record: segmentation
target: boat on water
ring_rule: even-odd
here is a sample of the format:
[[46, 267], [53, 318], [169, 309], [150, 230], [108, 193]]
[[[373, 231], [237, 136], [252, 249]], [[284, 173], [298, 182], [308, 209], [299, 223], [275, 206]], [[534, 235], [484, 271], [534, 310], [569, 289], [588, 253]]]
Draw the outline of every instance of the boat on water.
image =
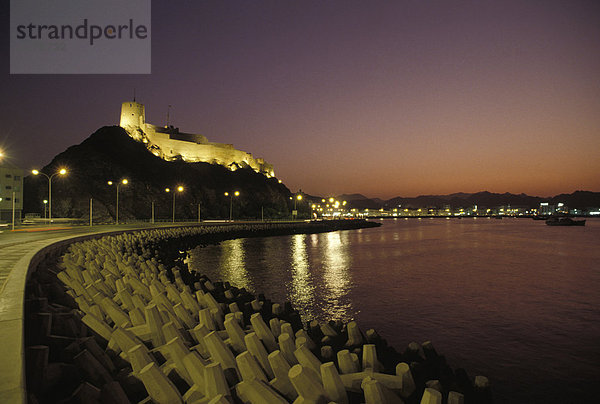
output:
[[549, 218], [545, 221], [546, 225], [553, 226], [585, 226], [585, 224], [586, 220], [574, 220], [569, 217], [553, 217]]

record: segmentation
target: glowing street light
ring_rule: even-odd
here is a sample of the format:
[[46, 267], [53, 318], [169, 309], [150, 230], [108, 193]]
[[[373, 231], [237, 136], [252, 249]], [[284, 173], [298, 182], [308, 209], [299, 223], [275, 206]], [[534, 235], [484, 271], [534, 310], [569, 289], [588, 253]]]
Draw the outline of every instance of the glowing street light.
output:
[[[173, 195], [172, 210], [173, 210], [172, 217], [172, 222], [175, 223], [175, 197], [176, 193], [174, 188], [172, 195]], [[184, 187], [180, 185], [176, 189], [176, 191], [180, 193], [184, 191]], [[166, 188], [165, 191], [166, 192], [168, 193], [172, 191], [171, 190], [170, 188]]]
[[294, 208], [292, 216], [295, 217], [297, 217], [297, 202], [302, 200], [303, 198], [302, 194], [297, 194], [295, 198], [293, 198], [294, 200]]
[[48, 180], [49, 188], [49, 192], [48, 203], [49, 207], [48, 211], [49, 223], [51, 222], [52, 218], [52, 204], [51, 189], [52, 191], [51, 184], [52, 178], [57, 175], [66, 175], [68, 171], [64, 168], [62, 168], [53, 174], [49, 176], [46, 174], [36, 169], [32, 170], [32, 174], [37, 176], [38, 175], [44, 175]]
[[[119, 188], [120, 184], [126, 185], [128, 184], [128, 180], [123, 178], [120, 182], [116, 182], [116, 220], [115, 224], [118, 225], [119, 223]], [[113, 181], [109, 181], [106, 183], [110, 186], [114, 185], [113, 184]]]
[[226, 196], [230, 196], [230, 214], [229, 221], [232, 221], [232, 201], [234, 196], [236, 196], [236, 197], [240, 195], [240, 193], [239, 191], [235, 191], [230, 193], [229, 192], [225, 192], [224, 195]]
[[44, 207], [44, 220], [48, 219], [47, 218], [47, 208], [48, 200], [44, 199], [43, 201]]

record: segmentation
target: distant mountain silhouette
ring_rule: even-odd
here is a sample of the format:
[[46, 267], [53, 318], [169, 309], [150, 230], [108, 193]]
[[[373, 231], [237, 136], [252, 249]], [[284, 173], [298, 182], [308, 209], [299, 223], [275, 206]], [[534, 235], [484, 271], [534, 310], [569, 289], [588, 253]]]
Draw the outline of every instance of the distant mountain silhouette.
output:
[[[242, 194], [234, 199], [234, 217], [260, 218], [262, 207], [266, 218], [289, 217], [290, 213], [289, 198], [290, 190], [274, 178], [268, 178], [248, 168], [242, 168], [233, 172], [220, 165], [204, 163], [188, 163], [181, 161], [166, 161], [151, 154], [143, 144], [135, 141], [119, 126], [102, 127], [80, 144], [69, 148], [55, 157], [42, 171], [48, 174], [56, 172], [59, 167], [68, 167], [68, 176], [55, 176], [52, 181], [53, 217], [89, 217], [89, 199], [93, 198], [94, 217], [105, 221], [115, 217], [116, 188], [107, 184], [107, 180], [118, 181], [126, 177], [130, 183], [119, 187], [119, 220], [136, 219], [149, 219], [151, 215], [151, 202], [155, 201], [155, 214], [157, 218], [167, 219], [172, 218], [172, 193], [166, 193], [164, 189], [184, 185], [185, 191], [176, 195], [176, 215], [178, 220], [197, 220], [198, 204], [201, 203], [201, 217], [206, 218], [229, 218], [230, 198], [223, 195], [226, 191], [239, 190]], [[47, 199], [48, 182], [45, 177], [31, 175], [25, 178], [24, 199], [24, 212], [43, 213], [42, 199]]]
[[397, 197], [384, 201], [377, 199], [371, 199], [360, 194], [351, 194], [352, 198], [346, 198], [352, 207], [362, 209], [396, 208], [400, 206], [407, 208], [440, 207], [449, 206], [453, 208], [468, 207], [475, 205], [481, 207], [512, 206], [523, 206], [536, 209], [542, 201], [557, 205], [560, 201], [570, 208], [584, 208], [600, 206], [600, 192], [578, 191], [571, 194], [562, 194], [549, 198], [545, 198], [523, 194], [500, 193], [493, 193], [486, 191], [476, 193], [455, 193], [447, 195], [425, 195], [414, 197]]
[[582, 208], [589, 207], [596, 207], [600, 206], [600, 192], [580, 191], [576, 191], [571, 194], [562, 194], [552, 197], [549, 202], [553, 204], [556, 204], [560, 202], [565, 203], [567, 206], [572, 207]]
[[353, 194], [343, 194], [336, 197], [336, 199], [341, 200], [345, 200], [349, 202], [351, 201], [369, 199], [367, 197], [359, 193], [355, 193]]

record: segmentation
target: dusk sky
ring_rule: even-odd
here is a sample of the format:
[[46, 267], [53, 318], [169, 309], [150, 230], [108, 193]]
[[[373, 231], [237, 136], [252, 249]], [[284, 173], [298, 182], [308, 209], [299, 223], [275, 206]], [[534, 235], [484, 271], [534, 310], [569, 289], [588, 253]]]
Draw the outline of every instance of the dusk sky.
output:
[[582, 190], [600, 191], [600, 1], [331, 1], [164, 1], [152, 1], [152, 75], [9, 75], [8, 2], [2, 2], [0, 10], [5, 32], [2, 42], [3, 61], [0, 84], [2, 98], [0, 144], [13, 163], [28, 170], [48, 164], [55, 155], [80, 142], [102, 126], [118, 124], [121, 102], [132, 99], [135, 87], [138, 101], [145, 104], [147, 122], [165, 125], [168, 104], [172, 104], [171, 123], [186, 132], [201, 133], [214, 142], [230, 143], [274, 164], [276, 175], [291, 189], [318, 195], [356, 193], [382, 198], [481, 191], [522, 193], [545, 196]]

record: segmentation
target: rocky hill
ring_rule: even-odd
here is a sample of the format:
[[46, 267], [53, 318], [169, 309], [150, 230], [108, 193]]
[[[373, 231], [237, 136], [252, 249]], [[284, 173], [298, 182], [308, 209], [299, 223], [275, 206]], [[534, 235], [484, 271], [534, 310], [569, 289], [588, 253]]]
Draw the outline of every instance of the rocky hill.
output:
[[[201, 204], [201, 215], [203, 219], [229, 218], [230, 198], [223, 194], [234, 190], [240, 191], [240, 197], [234, 197], [233, 212], [235, 218], [260, 218], [262, 208], [265, 218], [281, 218], [290, 216], [290, 190], [274, 178], [267, 178], [249, 168], [241, 168], [233, 172], [220, 165], [204, 163], [188, 163], [181, 161], [166, 161], [153, 155], [142, 144], [132, 140], [120, 126], [102, 127], [80, 144], [69, 148], [58, 155], [41, 171], [48, 174], [56, 172], [61, 166], [69, 169], [66, 176], [55, 176], [52, 181], [52, 217], [88, 218], [89, 212], [89, 200], [93, 199], [94, 218], [99, 221], [110, 221], [115, 217], [116, 188], [107, 184], [110, 179], [115, 182], [128, 178], [128, 185], [119, 185], [119, 220], [150, 219], [152, 201], [155, 205], [155, 218], [167, 221], [172, 218], [172, 193], [166, 193], [165, 188], [173, 189], [182, 184], [184, 191], [176, 194], [176, 220], [197, 220], [198, 204]], [[45, 177], [31, 175], [25, 178], [24, 213], [43, 213], [43, 200], [47, 198], [48, 182]]]

